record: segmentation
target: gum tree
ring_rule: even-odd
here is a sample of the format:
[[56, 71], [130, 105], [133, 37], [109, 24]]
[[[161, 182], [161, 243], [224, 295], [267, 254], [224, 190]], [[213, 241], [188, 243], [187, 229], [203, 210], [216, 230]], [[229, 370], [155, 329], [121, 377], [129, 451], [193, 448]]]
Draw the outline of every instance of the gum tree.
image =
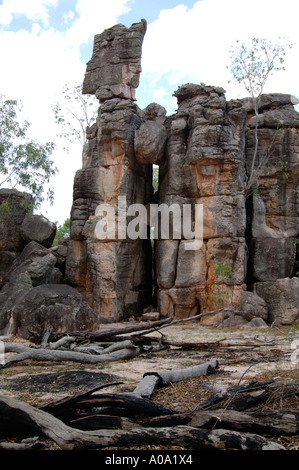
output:
[[22, 121], [19, 116], [21, 110], [21, 106], [19, 102], [15, 100], [6, 100], [0, 94], [0, 187], [9, 187], [29, 191], [33, 197], [33, 208], [39, 207], [46, 197], [52, 204], [54, 195], [51, 186], [45, 195], [46, 188], [57, 171], [50, 157], [54, 149], [54, 144], [51, 142], [42, 145], [35, 141], [30, 139], [27, 134], [30, 124], [27, 120]]
[[[240, 41], [236, 41], [235, 45], [231, 47], [230, 52], [231, 61], [230, 66], [232, 77], [238, 83], [244, 86], [246, 90], [254, 101], [256, 118], [258, 116], [259, 112], [260, 97], [270, 76], [277, 72], [285, 70], [285, 61], [286, 51], [294, 46], [283, 38], [278, 38], [278, 42], [274, 43], [264, 38], [253, 38], [250, 44], [240, 43]], [[258, 120], [256, 119], [255, 132], [255, 146], [250, 174], [245, 187], [248, 192], [257, 179], [259, 170], [256, 166], [257, 155], [258, 151]]]
[[59, 128], [58, 137], [66, 140], [71, 143], [78, 142], [82, 148], [82, 153], [84, 153], [84, 149], [87, 141], [86, 136], [86, 128], [91, 126], [96, 120], [99, 104], [93, 95], [82, 95], [82, 85], [76, 84], [66, 84], [63, 89], [62, 93], [62, 97], [60, 101], [53, 104], [52, 109], [55, 121]]

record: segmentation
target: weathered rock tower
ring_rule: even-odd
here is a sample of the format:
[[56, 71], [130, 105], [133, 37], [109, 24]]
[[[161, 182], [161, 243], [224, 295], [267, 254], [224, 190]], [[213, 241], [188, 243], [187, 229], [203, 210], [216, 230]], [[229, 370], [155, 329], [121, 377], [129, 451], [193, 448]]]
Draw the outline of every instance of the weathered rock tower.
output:
[[[178, 111], [166, 118], [166, 110], [157, 104], [151, 104], [142, 112], [135, 102], [135, 89], [139, 83], [143, 39], [146, 31], [146, 21], [128, 27], [117, 25], [95, 36], [93, 56], [87, 66], [82, 92], [96, 95], [100, 103], [97, 123], [87, 130], [89, 140], [84, 157], [83, 168], [76, 173], [71, 220], [71, 234], [66, 273], [67, 281], [81, 292], [91, 307], [98, 311], [101, 321], [111, 322], [142, 313], [142, 309], [154, 302], [162, 316], [188, 317], [198, 313], [230, 306], [246, 312], [247, 320], [255, 315], [285, 323], [295, 322], [299, 316], [299, 279], [295, 276], [296, 245], [299, 229], [298, 217], [299, 137], [299, 114], [293, 109], [298, 100], [289, 95], [274, 94], [262, 96], [258, 119], [254, 115], [250, 99], [226, 101], [224, 89], [218, 87], [190, 84], [183, 85], [175, 92], [178, 102]], [[169, 207], [173, 204], [182, 209], [187, 204], [194, 208], [197, 203], [203, 205], [203, 243], [199, 250], [186, 250], [186, 238], [170, 235], [156, 240], [153, 258], [150, 238], [150, 225], [147, 218], [146, 237], [133, 239], [121, 233], [119, 222], [125, 219], [129, 205], [139, 204], [145, 207], [154, 203]], [[250, 174], [256, 127], [259, 139], [258, 155], [259, 177], [251, 192], [246, 191], [246, 182]], [[104, 239], [99, 238], [97, 228], [106, 206], [108, 214], [112, 207], [112, 229]], [[154, 195], [152, 185], [152, 164], [159, 165], [159, 191]], [[227, 313], [208, 320], [213, 324], [226, 319]]]

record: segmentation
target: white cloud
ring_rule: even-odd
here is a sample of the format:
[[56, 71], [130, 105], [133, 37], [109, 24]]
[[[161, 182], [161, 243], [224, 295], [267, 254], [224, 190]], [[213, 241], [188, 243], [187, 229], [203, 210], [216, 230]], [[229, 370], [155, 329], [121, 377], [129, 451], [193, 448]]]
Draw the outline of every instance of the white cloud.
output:
[[73, 44], [73, 45], [85, 43], [96, 34], [101, 33], [104, 29], [109, 28], [117, 22], [117, 16], [127, 13], [130, 9], [127, 5], [130, 0], [109, 0], [109, 2], [106, 0], [77, 0], [76, 10], [79, 16], [74, 22], [71, 28], [67, 31], [66, 38], [69, 44]]
[[[223, 86], [227, 91], [227, 95], [236, 93], [237, 89], [228, 83], [230, 76], [226, 67], [229, 63], [229, 49], [236, 39], [243, 41], [256, 37], [267, 37], [274, 42], [278, 36], [284, 36], [297, 45], [288, 55], [287, 72], [279, 74], [268, 81], [268, 90], [295, 94], [299, 92], [298, 78], [299, 72], [299, 33], [297, 21], [298, 0], [285, 0], [282, 5], [281, 0], [251, 0], [249, 4], [239, 0], [203, 0], [194, 4], [193, 8], [189, 9], [183, 5], [167, 10], [162, 10], [157, 20], [148, 25], [148, 30], [144, 41], [142, 67], [144, 73], [153, 75], [157, 78], [166, 78], [171, 85], [181, 84], [185, 81], [204, 82], [211, 85]], [[247, 92], [239, 91], [243, 95]]]
[[[270, 37], [285, 36], [298, 45], [288, 55], [287, 72], [279, 74], [269, 83], [269, 90], [299, 95], [298, 44], [297, 10], [298, 0], [284, 0], [283, 6], [279, 0], [251, 0], [249, 4], [238, 0], [203, 0], [194, 4], [190, 10], [182, 4], [172, 9], [162, 10], [157, 20], [149, 24], [144, 40], [142, 65], [143, 75], [151, 78], [145, 83], [151, 83], [151, 95], [156, 101], [173, 102], [172, 94], [178, 86], [187, 81], [222, 86], [227, 90], [227, 97], [236, 97], [237, 87], [228, 86], [229, 75], [226, 66], [228, 62], [228, 49], [235, 39], [245, 40], [252, 36]], [[32, 123], [32, 135], [40, 141], [55, 140], [56, 134], [51, 109], [51, 105], [58, 97], [66, 83], [83, 81], [86, 65], [80, 62], [80, 46], [97, 34], [117, 23], [118, 17], [129, 10], [130, 0], [77, 0], [75, 11], [65, 10], [72, 22], [67, 23], [65, 32], [55, 30], [49, 26], [49, 7], [58, 4], [58, 0], [3, 0], [0, 10], [0, 25], [7, 25], [0, 33], [0, 58], [1, 62], [0, 93], [9, 98], [22, 99], [26, 115]], [[68, 156], [60, 149], [54, 154], [60, 173], [55, 182], [55, 206], [49, 209], [48, 218], [62, 222], [67, 216], [71, 206], [73, 178], [76, 170], [81, 167], [81, 149], [73, 148]], [[23, 14], [34, 22], [31, 31], [9, 31], [8, 27], [15, 14]], [[240, 90], [240, 96], [244, 96], [244, 92]]]
[[23, 15], [27, 18], [33, 21], [42, 21], [44, 25], [48, 25], [49, 14], [48, 13], [48, 8], [51, 6], [56, 6], [58, 1], [59, 0], [3, 0], [3, 3], [0, 7], [0, 24], [7, 26], [12, 22], [14, 16], [19, 15]]
[[75, 15], [74, 11], [71, 10], [66, 13], [64, 13], [63, 18], [63, 19], [65, 23], [66, 24], [74, 19]]
[[152, 99], [154, 103], [156, 100], [160, 100], [162, 98], [167, 95], [167, 94], [166, 90], [162, 87], [160, 87], [155, 90], [152, 96]]
[[22, 100], [24, 115], [31, 122], [30, 135], [41, 143], [48, 141], [55, 141], [59, 144], [54, 155], [56, 165], [59, 169], [59, 174], [55, 179], [55, 204], [52, 208], [47, 205], [42, 209], [43, 213], [52, 220], [57, 220], [61, 223], [68, 217], [72, 202], [73, 178], [77, 169], [81, 168], [82, 160], [80, 147], [73, 146], [69, 154], [65, 154], [56, 137], [56, 131], [51, 106], [59, 97], [65, 84], [75, 82], [82, 83], [87, 65], [80, 61], [80, 45], [99, 33], [105, 28], [110, 27], [117, 23], [117, 16], [127, 11], [127, 0], [77, 0], [77, 10], [79, 17], [66, 32], [57, 31], [52, 27], [46, 27], [45, 23], [47, 19], [47, 6], [56, 4], [57, 0], [5, 0], [0, 7], [1, 22], [9, 24], [14, 13], [21, 13], [35, 21], [44, 20], [44, 27], [34, 22], [30, 31], [25, 30], [11, 31], [7, 28], [0, 30], [0, 59], [1, 63], [0, 86], [0, 91], [6, 98]]

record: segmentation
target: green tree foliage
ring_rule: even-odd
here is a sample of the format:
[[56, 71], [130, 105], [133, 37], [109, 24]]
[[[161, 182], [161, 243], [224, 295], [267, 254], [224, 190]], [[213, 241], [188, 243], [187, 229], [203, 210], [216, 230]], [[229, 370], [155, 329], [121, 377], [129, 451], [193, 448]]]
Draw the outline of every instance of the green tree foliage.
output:
[[83, 150], [86, 144], [86, 128], [91, 126], [96, 120], [99, 104], [94, 96], [86, 95], [82, 95], [82, 85], [76, 84], [66, 84], [63, 89], [62, 96], [63, 94], [62, 100], [53, 104], [52, 108], [55, 120], [59, 127], [58, 137], [66, 140], [72, 143], [76, 141], [79, 142]]
[[[10, 187], [28, 191], [32, 194], [34, 202], [34, 208], [38, 208], [45, 199], [44, 195], [46, 187], [57, 170], [54, 166], [54, 162], [50, 158], [54, 148], [52, 141], [42, 145], [28, 138], [27, 134], [30, 124], [27, 120], [23, 121], [19, 120], [19, 114], [21, 110], [21, 106], [19, 102], [15, 100], [6, 100], [0, 94], [0, 187]], [[48, 188], [46, 197], [52, 204], [54, 195], [52, 188]]]
[[[259, 109], [259, 101], [269, 77], [277, 72], [285, 70], [285, 61], [286, 51], [294, 46], [284, 38], [279, 37], [277, 43], [273, 43], [265, 38], [253, 38], [250, 44], [241, 43], [237, 40], [235, 45], [231, 47], [230, 54], [231, 61], [230, 65], [230, 69], [232, 77], [236, 82], [244, 86], [246, 90], [255, 102], [255, 113], [258, 117]], [[259, 168], [256, 167], [256, 163], [258, 148], [258, 140], [257, 121], [256, 119], [255, 136], [255, 148], [252, 162], [252, 166], [246, 189], [249, 190], [256, 181]], [[264, 166], [267, 161], [263, 161]]]
[[278, 38], [278, 42], [274, 44], [265, 38], [253, 38], [249, 45], [237, 41], [230, 51], [231, 61], [230, 69], [234, 80], [243, 85], [251, 97], [258, 99], [262, 94], [269, 77], [274, 73], [285, 69], [285, 60], [286, 50], [293, 46], [283, 38]]
[[70, 218], [67, 218], [61, 226], [60, 224], [57, 228], [56, 235], [54, 239], [53, 244], [55, 246], [57, 246], [60, 238], [65, 237], [69, 237], [70, 233]]
[[156, 193], [158, 192], [159, 180], [159, 167], [155, 165], [153, 165], [153, 171], [152, 182], [154, 193]]

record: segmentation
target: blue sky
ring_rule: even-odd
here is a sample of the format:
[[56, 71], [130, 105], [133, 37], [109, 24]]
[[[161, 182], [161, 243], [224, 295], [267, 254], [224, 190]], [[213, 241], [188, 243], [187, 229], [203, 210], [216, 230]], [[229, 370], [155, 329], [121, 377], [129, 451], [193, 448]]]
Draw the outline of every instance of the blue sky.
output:
[[166, 107], [169, 115], [178, 107], [172, 93], [183, 83], [190, 82], [221, 86], [226, 90], [227, 99], [246, 96], [246, 92], [229, 81], [230, 77], [226, 66], [229, 61], [229, 49], [236, 39], [247, 41], [254, 37], [265, 37], [274, 41], [280, 36], [286, 37], [295, 45], [286, 58], [286, 72], [280, 72], [269, 80], [265, 92], [291, 93], [299, 98], [299, 33], [298, 22], [299, 4], [298, 0], [254, 0], [249, 3], [243, 0], [28, 0], [0, 0], [0, 92], [4, 97], [22, 100], [25, 114], [32, 124], [31, 133], [40, 142], [51, 140], [57, 142], [55, 160], [60, 172], [55, 181], [55, 202], [53, 207], [43, 207], [43, 213], [52, 220], [57, 220], [61, 223], [69, 216], [72, 200], [72, 188], [75, 171], [81, 167], [81, 148], [74, 145], [66, 155], [61, 143], [57, 141], [51, 105], [60, 99], [63, 85], [74, 82], [82, 83], [87, 61], [91, 58], [94, 35], [118, 23], [128, 26], [145, 18], [148, 24], [147, 32], [144, 40], [140, 84], [136, 94], [138, 105], [142, 108], [155, 101]]

